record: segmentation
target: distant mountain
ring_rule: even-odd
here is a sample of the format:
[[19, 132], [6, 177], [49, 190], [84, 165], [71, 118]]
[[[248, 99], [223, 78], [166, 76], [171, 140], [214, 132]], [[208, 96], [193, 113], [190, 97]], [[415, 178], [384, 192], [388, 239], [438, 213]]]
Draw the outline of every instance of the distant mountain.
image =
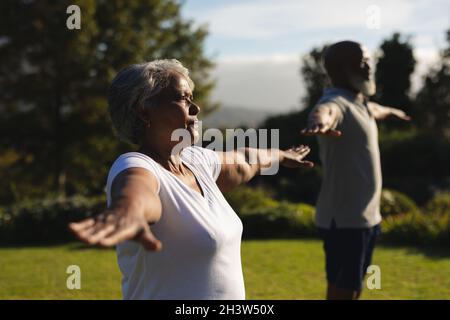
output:
[[239, 127], [257, 128], [266, 118], [276, 113], [266, 110], [260, 110], [236, 107], [232, 107], [222, 106], [221, 108], [206, 117], [202, 119], [204, 128], [241, 128]]

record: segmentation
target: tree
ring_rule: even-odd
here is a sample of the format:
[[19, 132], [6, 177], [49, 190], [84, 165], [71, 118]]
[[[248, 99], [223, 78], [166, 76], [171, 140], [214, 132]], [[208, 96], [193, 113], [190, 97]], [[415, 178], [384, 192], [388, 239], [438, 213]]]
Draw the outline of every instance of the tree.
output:
[[0, 5], [0, 58], [2, 62], [0, 69], [0, 184], [2, 191], [0, 201], [10, 201], [26, 195], [42, 195], [47, 192], [78, 192], [89, 193], [102, 191], [109, 166], [118, 152], [128, 147], [114, 139], [106, 110], [107, 91], [111, 80], [118, 70], [128, 65], [158, 58], [176, 58], [193, 71], [192, 77], [196, 84], [196, 100], [203, 106], [202, 111], [207, 113], [215, 106], [210, 103], [208, 98], [214, 83], [207, 78], [213, 63], [203, 54], [203, 43], [207, 35], [205, 27], [194, 28], [192, 21], [183, 20], [180, 15], [180, 4], [174, 0], [121, 1], [117, 0], [81, 0], [76, 2], [81, 10], [81, 30], [70, 30], [66, 27], [67, 9], [71, 1], [30, 0], [26, 1], [2, 1]]
[[409, 96], [409, 92], [411, 85], [410, 79], [415, 67], [416, 61], [413, 55], [413, 51], [409, 38], [404, 38], [398, 33], [394, 33], [391, 38], [384, 40], [380, 47], [379, 57], [376, 66], [375, 80], [377, 87], [377, 92], [374, 98], [375, 101], [383, 105], [391, 106], [399, 108], [409, 114], [411, 110], [411, 100]]
[[418, 93], [414, 107], [414, 120], [417, 126], [435, 134], [436, 138], [443, 138], [450, 143], [450, 54], [450, 29], [447, 32], [447, 39], [448, 47], [442, 51], [440, 61], [437, 66], [431, 69], [425, 78], [423, 86]]
[[[412, 115], [414, 126], [404, 126], [402, 130], [380, 131], [380, 145], [382, 158], [383, 184], [387, 187], [396, 189], [406, 193], [421, 205], [430, 199], [437, 190], [445, 190], [449, 188], [450, 172], [448, 164], [450, 160], [450, 134], [449, 130], [450, 124], [450, 94], [448, 88], [450, 88], [450, 45], [442, 52], [439, 64], [432, 68], [424, 80], [422, 87], [411, 104], [411, 108], [408, 112]], [[399, 53], [394, 55], [400, 56], [403, 51], [404, 58], [411, 58], [411, 54], [405, 55], [406, 49], [398, 46]], [[447, 32], [447, 39], [450, 43], [450, 36]], [[401, 75], [393, 81], [400, 81]], [[404, 82], [408, 80], [403, 77]]]
[[303, 109], [308, 109], [308, 111], [316, 104], [322, 95], [324, 90], [325, 86], [329, 85], [328, 77], [325, 70], [323, 66], [322, 60], [324, 52], [327, 46], [325, 45], [321, 47], [315, 47], [308, 53], [302, 57], [302, 64], [300, 72], [304, 82], [306, 91], [306, 94], [302, 97], [301, 102]]

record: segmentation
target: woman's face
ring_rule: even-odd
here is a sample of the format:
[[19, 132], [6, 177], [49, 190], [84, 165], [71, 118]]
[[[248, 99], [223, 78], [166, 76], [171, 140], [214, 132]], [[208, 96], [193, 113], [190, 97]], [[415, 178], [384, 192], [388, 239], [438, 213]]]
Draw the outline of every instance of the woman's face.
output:
[[[159, 138], [171, 140], [172, 134], [176, 129], [185, 129], [180, 133], [184, 134], [184, 138], [190, 141], [182, 141], [191, 145], [197, 141], [199, 137], [197, 116], [200, 109], [193, 101], [193, 96], [187, 80], [184, 76], [176, 72], [173, 72], [169, 86], [163, 90], [155, 97], [153, 106], [147, 109], [150, 123], [150, 128], [154, 134], [151, 135], [155, 138]], [[173, 142], [176, 143], [181, 141], [181, 139]]]

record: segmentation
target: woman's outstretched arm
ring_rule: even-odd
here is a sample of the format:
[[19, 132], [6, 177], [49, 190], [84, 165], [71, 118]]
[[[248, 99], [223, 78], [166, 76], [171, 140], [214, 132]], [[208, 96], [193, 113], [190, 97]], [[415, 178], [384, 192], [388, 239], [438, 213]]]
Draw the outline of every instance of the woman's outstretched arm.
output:
[[158, 183], [155, 176], [148, 171], [142, 168], [129, 168], [122, 172], [114, 179], [111, 190], [111, 206], [96, 217], [86, 219], [79, 222], [70, 224], [69, 229], [82, 241], [91, 245], [97, 245], [103, 247], [110, 247], [127, 240], [135, 240], [139, 242], [148, 250], [156, 251], [161, 249], [161, 243], [155, 237], [150, 230], [149, 225], [159, 221], [161, 214], [161, 203], [157, 191]]
[[272, 149], [243, 148], [227, 152], [218, 152], [221, 163], [221, 171], [217, 180], [217, 184], [223, 193], [251, 180], [256, 175], [260, 173], [262, 169], [271, 167], [277, 162], [283, 166], [291, 168], [305, 167], [309, 168], [313, 166], [313, 163], [309, 161], [303, 161], [303, 159], [310, 151], [309, 147], [303, 145], [298, 147], [294, 147], [288, 150]]

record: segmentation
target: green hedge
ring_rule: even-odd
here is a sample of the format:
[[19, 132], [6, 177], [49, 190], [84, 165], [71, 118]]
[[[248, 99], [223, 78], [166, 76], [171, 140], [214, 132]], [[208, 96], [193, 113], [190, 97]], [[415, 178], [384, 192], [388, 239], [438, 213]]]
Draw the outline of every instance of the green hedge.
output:
[[310, 237], [314, 237], [318, 235], [315, 227], [314, 218], [315, 210], [312, 206], [305, 204], [295, 204], [284, 202], [280, 202], [275, 206], [268, 208], [255, 208], [248, 210], [240, 211], [239, 214], [244, 226], [243, 238], [287, 238]]
[[[425, 215], [409, 197], [395, 190], [383, 189], [380, 208], [383, 216], [381, 241], [399, 244], [414, 244], [450, 245], [450, 213], [448, 209], [450, 205], [450, 196], [446, 194], [437, 194], [425, 207]], [[243, 221], [245, 238], [290, 238], [313, 237], [319, 236], [314, 221], [315, 208], [306, 204], [295, 204], [284, 202], [279, 202], [265, 198], [264, 191], [260, 189], [254, 190], [248, 187], [241, 187], [239, 193], [232, 195], [231, 204]], [[259, 202], [264, 204], [259, 206]], [[269, 206], [264, 205], [269, 202]]]
[[450, 214], [412, 214], [411, 213], [398, 216], [390, 216], [385, 218], [382, 223], [382, 235], [381, 240], [391, 243], [419, 245], [435, 245], [450, 246]]
[[450, 192], [438, 192], [426, 205], [424, 211], [427, 213], [432, 213], [440, 215], [449, 215], [450, 213]]
[[388, 189], [383, 189], [381, 194], [380, 203], [380, 210], [383, 217], [394, 216], [392, 215], [415, 214], [419, 214], [420, 210], [414, 201], [406, 195], [400, 192], [394, 190]]
[[234, 209], [237, 212], [244, 212], [253, 210], [259, 208], [273, 208], [278, 206], [278, 202], [272, 199], [272, 195], [267, 190], [260, 188], [253, 188], [246, 186], [239, 186], [239, 187], [231, 191], [225, 193], [224, 195], [228, 202]]
[[[37, 244], [65, 242], [74, 240], [73, 236], [68, 232], [67, 226], [69, 222], [77, 221], [100, 212], [105, 208], [105, 199], [103, 195], [95, 198], [74, 197], [63, 200], [54, 199], [26, 201], [18, 205], [0, 208], [0, 245], [21, 244]], [[310, 205], [276, 201], [270, 198], [263, 189], [253, 189], [249, 187], [240, 187], [234, 191], [226, 194], [228, 200], [243, 221], [244, 227], [243, 238], [290, 238], [317, 237], [318, 233], [314, 222], [315, 208]], [[392, 190], [384, 190], [382, 202], [383, 219], [381, 240], [391, 243], [416, 245], [421, 244], [444, 245], [450, 246], [450, 194], [438, 194], [421, 210], [405, 196]]]
[[69, 232], [67, 227], [70, 222], [77, 221], [100, 212], [105, 208], [105, 199], [103, 196], [91, 198], [76, 196], [62, 200], [56, 199], [28, 200], [16, 205], [0, 208], [0, 244], [33, 244], [54, 243], [65, 242], [75, 239]]

